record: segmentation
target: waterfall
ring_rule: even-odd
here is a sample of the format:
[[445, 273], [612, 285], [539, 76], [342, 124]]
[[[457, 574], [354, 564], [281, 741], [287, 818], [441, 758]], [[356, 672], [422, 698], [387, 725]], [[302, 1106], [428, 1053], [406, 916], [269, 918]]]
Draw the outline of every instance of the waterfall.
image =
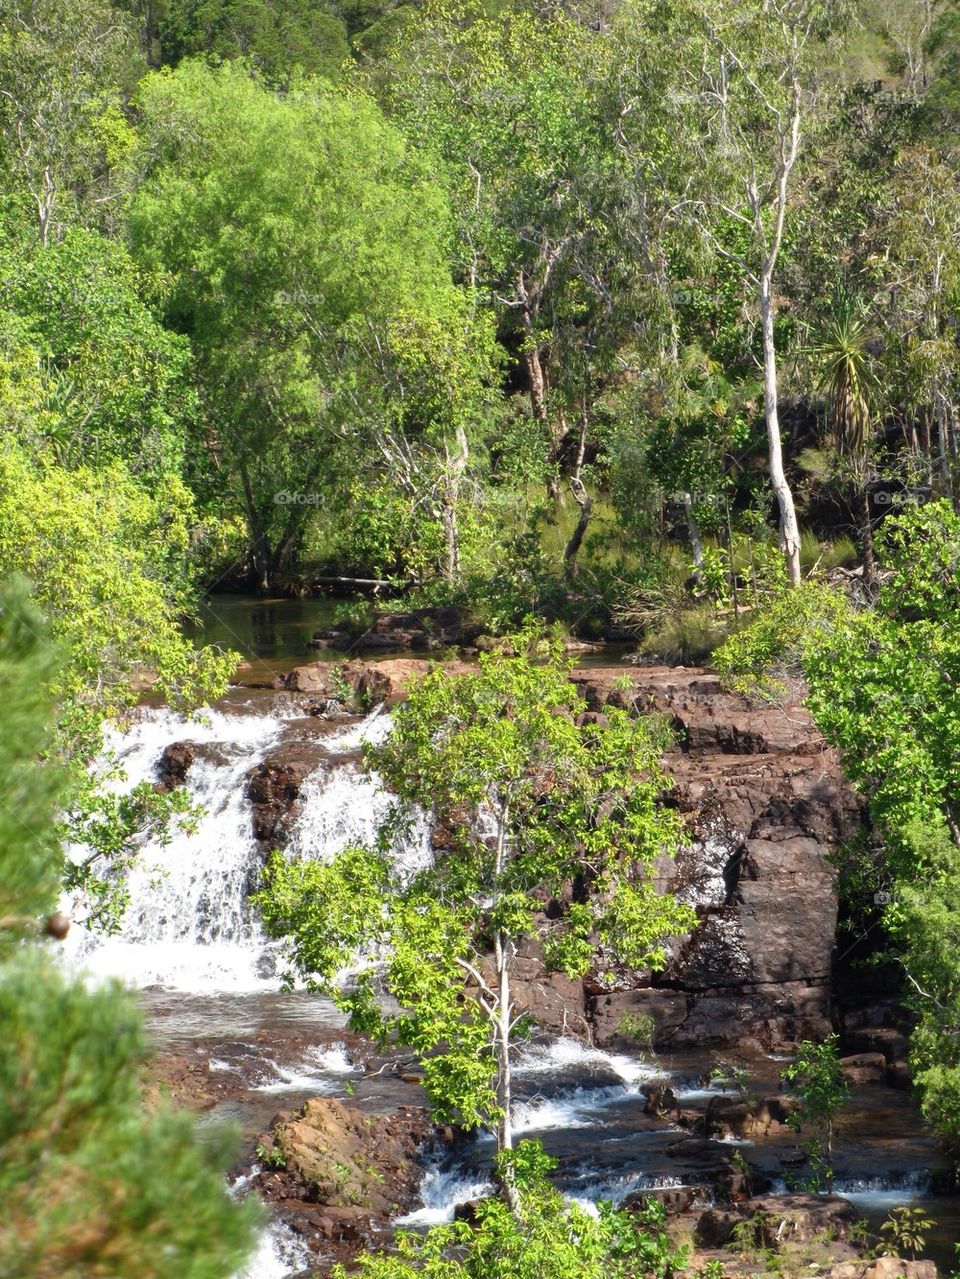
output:
[[[184, 783], [192, 798], [203, 810], [195, 829], [174, 829], [168, 840], [145, 838], [127, 875], [130, 902], [117, 936], [107, 937], [72, 928], [66, 949], [70, 959], [96, 977], [118, 976], [139, 987], [158, 985], [170, 990], [237, 993], [277, 989], [279, 946], [267, 939], [247, 899], [257, 882], [266, 849], [254, 840], [246, 788], [249, 771], [280, 747], [297, 741], [297, 721], [274, 713], [226, 713], [213, 709], [192, 720], [166, 710], [147, 709], [124, 732], [110, 731], [106, 746], [124, 775], [107, 783], [117, 790], [156, 780], [162, 750], [176, 742], [189, 742], [196, 750]], [[390, 717], [377, 708], [366, 720], [311, 744], [322, 748], [317, 769], [303, 784], [288, 849], [289, 856], [326, 858], [352, 842], [371, 841], [390, 801], [378, 783], [343, 755], [370, 739], [380, 740], [390, 729]], [[420, 820], [395, 850], [399, 874], [410, 874], [429, 857], [428, 830]]]

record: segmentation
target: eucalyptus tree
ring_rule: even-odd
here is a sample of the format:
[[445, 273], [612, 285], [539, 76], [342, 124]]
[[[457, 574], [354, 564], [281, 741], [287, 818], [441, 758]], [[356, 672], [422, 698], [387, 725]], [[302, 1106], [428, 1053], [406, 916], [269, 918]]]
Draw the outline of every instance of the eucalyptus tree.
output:
[[144, 69], [131, 25], [104, 0], [77, 5], [70, 0], [7, 0], [0, 12], [0, 145], [13, 186], [32, 207], [36, 231], [42, 245], [59, 235], [62, 226], [78, 219], [113, 228], [120, 224], [128, 158], [135, 138], [124, 111], [126, 95]]
[[263, 589], [293, 561], [308, 518], [358, 458], [375, 459], [394, 484], [423, 502], [435, 501], [438, 478], [450, 473], [445, 461], [482, 410], [491, 378], [487, 330], [452, 283], [448, 268], [451, 228], [445, 197], [371, 100], [310, 81], [280, 97], [264, 88], [237, 62], [215, 69], [187, 61], [170, 74], [148, 77], [138, 98], [143, 120], [142, 177], [133, 201], [130, 226], [142, 262], [167, 274], [167, 321], [191, 337], [208, 405], [210, 458], [223, 469], [246, 519], [257, 582]]
[[778, 356], [776, 338], [777, 272], [806, 124], [816, 110], [820, 91], [818, 72], [826, 60], [827, 41], [846, 16], [845, 0], [736, 0], [689, 0], [668, 10], [642, 1], [625, 6], [614, 27], [622, 53], [618, 72], [620, 107], [615, 125], [618, 141], [634, 167], [637, 183], [647, 190], [663, 189], [672, 218], [695, 229], [713, 252], [734, 266], [759, 315], [770, 479], [779, 509], [780, 540], [792, 585], [800, 581], [800, 537], [793, 494], [786, 474], [779, 414]]
[[[695, 918], [691, 909], [655, 891], [653, 862], [677, 848], [679, 819], [658, 802], [666, 780], [661, 765], [664, 725], [610, 708], [608, 723], [581, 723], [584, 705], [553, 642], [547, 644], [519, 636], [516, 655], [481, 655], [477, 670], [453, 677], [440, 666], [412, 686], [384, 745], [367, 749], [367, 760], [397, 797], [397, 807], [374, 848], [354, 847], [328, 861], [271, 859], [258, 901], [270, 933], [290, 938], [296, 967], [349, 1012], [351, 1025], [384, 1041], [392, 1035], [421, 1055], [426, 1087], [438, 1119], [493, 1129], [501, 1154], [513, 1149], [512, 1068], [516, 1044], [528, 1022], [516, 1006], [513, 978], [521, 943], [541, 945], [546, 964], [573, 977], [587, 972], [598, 950], [604, 967], [615, 958], [630, 967], [663, 967], [665, 937], [688, 930]], [[391, 863], [388, 841], [416, 813], [425, 814], [442, 837], [442, 852], [404, 878]], [[511, 1163], [500, 1163], [503, 1191], [512, 1208], [519, 1206]], [[394, 996], [402, 1011], [389, 1013], [377, 996], [382, 988]]]
[[497, 315], [501, 343], [520, 366], [532, 418], [541, 431], [550, 493], [558, 497], [564, 469], [581, 516], [566, 548], [565, 563], [573, 571], [591, 512], [583, 465], [587, 435], [595, 432], [594, 406], [609, 384], [631, 361], [618, 362], [616, 348], [647, 340], [649, 267], [628, 237], [638, 235], [636, 208], [624, 204], [624, 171], [609, 135], [602, 91], [612, 50], [602, 34], [558, 9], [546, 16], [511, 7], [495, 14], [473, 0], [431, 0], [391, 46], [386, 60], [368, 73], [390, 113], [449, 189], [457, 229], [458, 271], [479, 304]]

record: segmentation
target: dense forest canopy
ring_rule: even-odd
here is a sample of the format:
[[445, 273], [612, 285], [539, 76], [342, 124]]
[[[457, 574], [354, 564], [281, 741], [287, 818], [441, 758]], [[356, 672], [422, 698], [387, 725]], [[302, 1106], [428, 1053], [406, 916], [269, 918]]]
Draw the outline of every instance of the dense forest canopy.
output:
[[[142, 1269], [135, 1223], [121, 1223], [115, 1268], [89, 1270], [77, 1221], [92, 1210], [79, 1193], [59, 1210], [65, 1250], [46, 1266], [23, 1134], [0, 1095], [1, 1143], [18, 1143], [24, 1162], [0, 1160], [0, 1185], [19, 1239], [0, 1259], [38, 1274], [223, 1274], [244, 1254], [254, 1216], [223, 1198], [217, 1149], [196, 1147], [166, 1110], [147, 1123], [136, 1110], [140, 1025], [118, 992], [89, 995], [14, 952], [65, 885], [83, 896], [87, 924], [116, 928], [138, 834], [191, 818], [184, 793], [143, 786], [122, 797], [88, 772], [108, 722], [123, 719], [145, 688], [188, 711], [223, 693], [237, 655], [193, 646], [181, 628], [208, 589], [307, 595], [323, 580], [380, 585], [386, 607], [457, 605], [491, 638], [558, 624], [582, 638], [628, 638], [663, 662], [711, 661], [732, 688], [772, 701], [797, 684], [865, 804], [867, 828], [839, 860], [845, 920], [852, 932], [881, 923], [912, 1005], [912, 1072], [926, 1114], [955, 1156], [960, 1149], [960, 897], [960, 628], [960, 3], [956, 0], [654, 0], [543, 4], [518, 0], [5, 0], [0, 22], [0, 580], [15, 579], [0, 605], [0, 673], [18, 743], [0, 746], [0, 781], [19, 786], [32, 759], [51, 784], [29, 792], [23, 855], [0, 888], [0, 996], [22, 1045], [35, 1044], [49, 1002], [67, 1021], [81, 1085], [92, 1076], [89, 1024], [113, 1036], [115, 1092], [100, 1098], [102, 1133], [55, 1152], [67, 1173], [110, 1159], [128, 1169], [136, 1141], [177, 1159], [222, 1254], [194, 1265], [191, 1229], [170, 1230], [167, 1268]], [[619, 787], [634, 787], [638, 866], [674, 844], [676, 832], [636, 775], [659, 780], [660, 738], [614, 717], [604, 732], [569, 728], [581, 711], [552, 650], [547, 665], [487, 665], [457, 695], [428, 682], [376, 761], [410, 802], [444, 815], [493, 802], [444, 776], [434, 723], [490, 730], [476, 757], [496, 766], [500, 721], [520, 706], [517, 791], [551, 734], [538, 719], [547, 690], [559, 710], [549, 767], [576, 780], [580, 822], [596, 835]], [[339, 952], [316, 950], [316, 894], [371, 906], [363, 921], [345, 913], [342, 944], [370, 939], [416, 949], [426, 901], [464, 887], [442, 877], [419, 879], [372, 928], [391, 876], [371, 849], [328, 868], [271, 866], [259, 900], [272, 929], [296, 937], [301, 967], [334, 988]], [[508, 1196], [479, 1221], [506, 1257], [518, 1242], [558, 1248], [551, 1275], [669, 1272], [664, 1241], [648, 1267], [603, 1268], [633, 1226], [607, 1214], [591, 1225], [552, 1194], [535, 1152], [502, 1140], [500, 1178]], [[636, 896], [614, 921], [571, 911], [560, 960], [573, 971], [607, 925], [645, 966], [684, 913], [675, 901]], [[494, 875], [503, 919], [456, 918], [471, 947], [508, 947], [527, 934], [545, 865], [518, 855], [511, 891]], [[563, 874], [584, 851], [569, 808], [551, 809], [544, 789], [502, 834], [508, 848], [564, 848]], [[367, 1274], [475, 1273], [450, 1260], [474, 1236], [458, 1226], [396, 1260], [367, 1258]], [[446, 1086], [488, 1030], [438, 1006], [430, 1033], [408, 1019], [402, 1033], [426, 1051], [465, 1035], [467, 1051], [434, 1059]], [[510, 1104], [489, 1090], [511, 1049], [504, 1027], [458, 1111], [501, 1129]], [[36, 1104], [63, 1084], [70, 1063], [43, 1049]], [[593, 1270], [548, 1238], [550, 1221], [583, 1233]], [[93, 1176], [83, 1193], [108, 1213], [119, 1183]], [[476, 825], [461, 831], [466, 866], [485, 856]], [[366, 627], [366, 600], [341, 607], [344, 631]], [[13, 1048], [0, 1049], [0, 1094], [15, 1089]], [[54, 836], [86, 845], [86, 860], [64, 860]], [[22, 990], [41, 983], [45, 999], [26, 1017]], [[173, 1188], [161, 1178], [153, 1211], [162, 1218]], [[432, 921], [458, 966], [447, 917]], [[1, 863], [13, 838], [0, 804]], [[519, 680], [506, 708], [494, 690]]]
[[899, 501], [952, 495], [955, 456], [954, 298], [957, 276], [955, 9], [949, 4], [653, 5], [536, 8], [435, 3], [393, 6], [176, 0], [76, 6], [16, 1], [4, 13], [1, 96], [5, 169], [0, 260], [7, 448], [28, 450], [34, 468], [122, 465], [148, 493], [177, 476], [195, 500], [200, 578], [269, 589], [298, 588], [317, 572], [396, 580], [434, 601], [468, 600], [501, 622], [519, 622], [532, 604], [601, 629], [636, 592], [665, 594], [687, 571], [732, 582], [750, 553], [779, 539], [793, 583], [804, 566], [863, 555], [871, 581], [873, 530]]

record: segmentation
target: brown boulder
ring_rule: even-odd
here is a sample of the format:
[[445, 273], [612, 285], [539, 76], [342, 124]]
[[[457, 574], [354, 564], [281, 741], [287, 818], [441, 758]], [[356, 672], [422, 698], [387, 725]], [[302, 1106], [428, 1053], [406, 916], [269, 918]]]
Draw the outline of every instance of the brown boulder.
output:
[[294, 807], [306, 778], [316, 769], [319, 756], [314, 752], [287, 752], [280, 756], [269, 758], [258, 765], [247, 774], [247, 794], [252, 806], [252, 822], [254, 838], [275, 847], [282, 846], [286, 841], [295, 816]]
[[183, 785], [188, 771], [196, 757], [196, 748], [191, 742], [186, 741], [169, 744], [165, 747], [157, 765], [158, 780], [156, 784], [157, 792], [166, 793]]
[[900, 1258], [884, 1256], [872, 1261], [848, 1262], [833, 1266], [827, 1275], [827, 1279], [937, 1279], [937, 1268], [934, 1262], [925, 1260], [917, 1261], [908, 1261]]
[[705, 1134], [710, 1137], [752, 1139], [765, 1136], [783, 1124], [784, 1108], [781, 1099], [745, 1098], [729, 1096], [717, 1096], [710, 1099], [704, 1119]]
[[882, 1053], [876, 1052], [872, 1053], [866, 1052], [844, 1057], [840, 1060], [844, 1078], [853, 1085], [882, 1084], [886, 1082], [887, 1074], [887, 1062]]
[[323, 1205], [332, 1222], [361, 1222], [390, 1218], [415, 1201], [422, 1173], [416, 1154], [431, 1132], [425, 1111], [404, 1107], [392, 1115], [366, 1115], [357, 1108], [331, 1098], [315, 1098], [308, 1101], [295, 1116], [277, 1116], [271, 1135], [263, 1140], [309, 1202]]

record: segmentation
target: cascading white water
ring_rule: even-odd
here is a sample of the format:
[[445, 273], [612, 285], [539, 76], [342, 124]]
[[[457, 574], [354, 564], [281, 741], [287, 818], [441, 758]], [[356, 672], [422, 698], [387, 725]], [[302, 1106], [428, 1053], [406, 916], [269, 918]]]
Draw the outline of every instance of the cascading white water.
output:
[[[247, 900], [263, 862], [263, 847], [254, 839], [247, 785], [250, 770], [297, 738], [297, 707], [271, 700], [266, 711], [235, 713], [214, 710], [190, 722], [167, 711], [145, 710], [126, 732], [111, 734], [108, 744], [126, 777], [109, 783], [118, 789], [153, 780], [165, 746], [186, 740], [197, 748], [185, 782], [192, 797], [204, 810], [196, 829], [174, 831], [169, 842], [145, 840], [128, 880], [131, 901], [119, 936], [101, 939], [74, 928], [68, 942], [71, 958], [95, 976], [115, 975], [142, 987], [155, 984], [177, 992], [228, 992], [237, 1004], [260, 1003], [263, 991], [276, 991], [277, 948], [265, 936]], [[576, 1129], [577, 1149], [568, 1151], [561, 1183], [567, 1195], [588, 1210], [601, 1197], [619, 1202], [632, 1191], [680, 1184], [670, 1168], [652, 1167], [649, 1153], [622, 1166], [595, 1143], [598, 1132], [612, 1151], [626, 1133], [632, 1153], [631, 1108], [642, 1108], [642, 1085], [664, 1073], [629, 1054], [603, 1053], [571, 1039], [544, 1039], [527, 1044], [516, 1056], [518, 1095], [513, 1123], [518, 1134], [536, 1133], [548, 1142]], [[351, 755], [364, 740], [381, 741], [390, 730], [390, 716], [378, 708], [363, 722], [319, 738], [312, 731], [303, 734], [318, 753], [318, 767], [303, 783], [286, 851], [289, 857], [328, 857], [353, 842], [371, 841], [391, 801], [374, 778], [359, 768]], [[252, 1041], [244, 1050], [257, 1067], [243, 1066], [250, 1095], [336, 1093], [357, 1069], [341, 1045], [308, 1046], [286, 1062]], [[473, 1149], [484, 1157], [430, 1164], [421, 1183], [422, 1206], [400, 1222], [419, 1227], [451, 1218], [457, 1205], [488, 1192], [489, 1152], [481, 1141]], [[727, 890], [725, 870], [734, 848], [721, 831], [685, 852], [684, 899], [711, 911], [723, 906]], [[302, 1243], [278, 1220], [263, 1232], [256, 1254], [238, 1279], [284, 1279], [310, 1262]], [[862, 1208], [872, 1208], [905, 1201], [922, 1188], [922, 1180], [852, 1180], [837, 1187]], [[401, 878], [426, 864], [431, 854], [427, 824], [419, 819], [394, 849], [396, 871]], [[683, 1105], [704, 1103], [725, 1089], [675, 1078], [674, 1093]], [[239, 1069], [230, 1040], [208, 1062], [211, 1075]]]
[[278, 743], [284, 722], [275, 715], [229, 715], [210, 710], [203, 718], [189, 721], [168, 711], [147, 710], [126, 733], [110, 732], [107, 743], [124, 775], [110, 785], [128, 790], [141, 781], [153, 781], [164, 747], [185, 740], [201, 747], [189, 770], [187, 784], [192, 800], [204, 808], [195, 830], [175, 829], [167, 843], [146, 839], [127, 878], [130, 900], [119, 935], [107, 939], [78, 929], [71, 930], [69, 952], [96, 976], [118, 976], [139, 986], [159, 984], [169, 988], [200, 991], [255, 989], [269, 978], [258, 969], [265, 945], [246, 901], [257, 856], [251, 828], [250, 807], [244, 795], [246, 773]]
[[[242, 992], [276, 988], [277, 947], [266, 938], [248, 901], [262, 864], [263, 851], [253, 836], [250, 803], [246, 796], [247, 774], [278, 746], [289, 724], [278, 714], [227, 714], [214, 710], [193, 721], [164, 710], [145, 710], [125, 733], [111, 732], [106, 743], [124, 774], [109, 784], [118, 790], [156, 779], [158, 763], [165, 747], [184, 740], [199, 748], [186, 776], [186, 788], [203, 811], [195, 829], [175, 829], [168, 841], [144, 840], [126, 880], [131, 899], [118, 936], [106, 938], [75, 928], [68, 941], [67, 954], [95, 977], [118, 976], [139, 986], [158, 985], [173, 990]], [[323, 762], [302, 787], [298, 818], [290, 839], [290, 856], [327, 857], [354, 841], [371, 841], [389, 803], [379, 784], [352, 764], [330, 760]], [[381, 739], [389, 730], [391, 719], [378, 708], [362, 723], [325, 738], [319, 745], [334, 758], [370, 739]], [[410, 873], [430, 856], [426, 825], [418, 823], [396, 851], [399, 872]]]

